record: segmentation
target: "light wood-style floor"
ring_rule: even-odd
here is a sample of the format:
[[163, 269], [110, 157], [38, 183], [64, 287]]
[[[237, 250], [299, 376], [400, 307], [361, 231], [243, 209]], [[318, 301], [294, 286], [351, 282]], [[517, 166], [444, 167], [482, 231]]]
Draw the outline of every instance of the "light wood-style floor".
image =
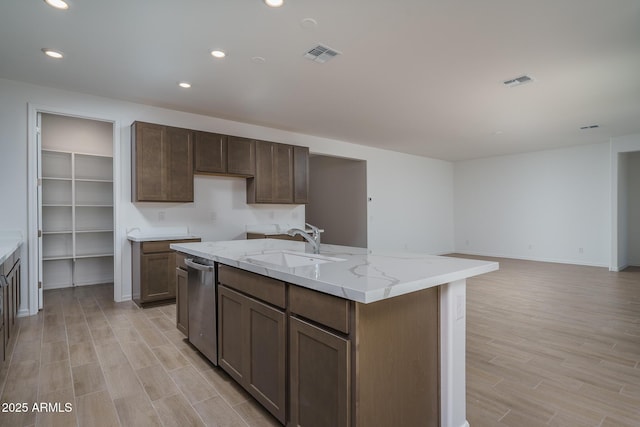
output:
[[[131, 302], [113, 303], [113, 286], [99, 285], [44, 292], [44, 310], [35, 316], [20, 319], [19, 333], [8, 368], [0, 372], [1, 402], [29, 402], [29, 411], [25, 413], [0, 413], [0, 426], [164, 426], [279, 426], [277, 422], [223, 372], [201, 357], [186, 341], [175, 325], [175, 304], [156, 308], [140, 309]], [[72, 411], [65, 413], [39, 413], [30, 411], [34, 402], [73, 403]]]
[[592, 426], [611, 427], [640, 426], [640, 268], [630, 269], [620, 273], [614, 273], [602, 268], [501, 259], [481, 258], [500, 261], [500, 270], [467, 281], [467, 419], [472, 427], [512, 426], [517, 427], [556, 426], [571, 427]]
[[[472, 427], [510, 426], [515, 427], [557, 426], [568, 427], [592, 426], [609, 427], [640, 426], [640, 270], [616, 273], [599, 268], [499, 259], [501, 270], [467, 281], [467, 417]], [[113, 303], [111, 286], [103, 285], [45, 292], [45, 310], [36, 316], [20, 319], [19, 337], [12, 344], [13, 350], [10, 363], [0, 373], [0, 402], [72, 402], [73, 410], [68, 413], [0, 413], [0, 426], [176, 426], [199, 425], [222, 426], [277, 426], [277, 422], [220, 370], [203, 359], [175, 328], [175, 305], [141, 310], [132, 303]]]

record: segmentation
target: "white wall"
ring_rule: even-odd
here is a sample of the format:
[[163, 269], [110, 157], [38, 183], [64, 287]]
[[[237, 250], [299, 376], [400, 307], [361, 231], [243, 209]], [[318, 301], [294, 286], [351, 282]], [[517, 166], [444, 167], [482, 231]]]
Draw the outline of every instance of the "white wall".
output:
[[112, 123], [51, 114], [42, 114], [41, 122], [42, 134], [42, 148], [46, 149], [62, 151], [72, 151], [82, 153], [95, 154], [105, 156], [113, 156], [113, 127]]
[[455, 246], [457, 252], [547, 261], [604, 266], [609, 266], [610, 216], [610, 174], [609, 143], [460, 162], [455, 164], [454, 204], [455, 214]]
[[626, 195], [627, 203], [627, 214], [628, 237], [627, 241], [628, 257], [628, 264], [634, 266], [640, 266], [640, 151], [626, 154], [628, 158], [627, 173], [627, 191]]
[[[130, 124], [136, 120], [308, 146], [311, 152], [366, 160], [368, 171], [367, 188], [374, 201], [369, 204], [368, 242], [370, 248], [397, 250], [405, 249], [435, 253], [450, 252], [453, 248], [453, 165], [447, 162], [376, 149], [368, 147], [209, 117], [109, 99], [0, 79], [0, 190], [6, 199], [13, 200], [10, 206], [5, 205], [0, 212], [0, 229], [18, 229], [27, 237], [28, 225], [27, 217], [28, 119], [28, 104], [49, 111], [113, 121], [116, 125], [116, 166], [121, 172], [116, 195], [119, 195], [116, 229], [116, 251], [121, 250], [121, 267], [122, 299], [130, 296], [130, 247], [125, 238], [126, 230], [133, 227], [187, 225], [206, 240], [240, 238], [246, 223], [304, 222], [304, 207], [277, 205], [245, 205], [245, 180], [234, 178], [198, 177], [195, 181], [195, 203], [187, 204], [130, 203]], [[30, 261], [24, 264], [25, 277], [33, 283]], [[23, 295], [27, 295], [26, 280], [22, 285]], [[159, 211], [165, 211], [165, 220], [160, 220]], [[23, 260], [28, 259], [26, 246], [23, 250]], [[27, 309], [26, 297], [21, 309]]]

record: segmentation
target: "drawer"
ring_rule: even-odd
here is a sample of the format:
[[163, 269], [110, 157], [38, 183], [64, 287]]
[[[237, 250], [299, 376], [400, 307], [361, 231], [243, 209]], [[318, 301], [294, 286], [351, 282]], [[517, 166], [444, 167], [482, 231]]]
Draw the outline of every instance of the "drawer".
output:
[[316, 322], [341, 332], [348, 334], [350, 329], [349, 324], [350, 302], [351, 301], [327, 294], [294, 285], [289, 285], [289, 303], [290, 311], [300, 316]]
[[221, 264], [218, 264], [218, 279], [219, 283], [249, 295], [255, 298], [284, 309], [286, 306], [285, 291], [286, 287], [285, 283], [268, 277], [232, 267]]
[[168, 252], [172, 251], [170, 248], [170, 244], [177, 243], [195, 242], [199, 242], [201, 240], [199, 239], [171, 240], [155, 241], [142, 242], [141, 247], [143, 253], [147, 254], [151, 253]]

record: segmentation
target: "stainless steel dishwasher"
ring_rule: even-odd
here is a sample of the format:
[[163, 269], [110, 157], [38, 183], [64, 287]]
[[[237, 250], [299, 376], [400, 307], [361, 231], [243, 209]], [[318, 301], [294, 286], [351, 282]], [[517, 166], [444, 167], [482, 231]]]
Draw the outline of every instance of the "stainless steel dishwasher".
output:
[[189, 330], [188, 339], [198, 350], [214, 364], [218, 365], [217, 336], [217, 319], [216, 270], [214, 261], [196, 257], [184, 260], [188, 268], [188, 314]]

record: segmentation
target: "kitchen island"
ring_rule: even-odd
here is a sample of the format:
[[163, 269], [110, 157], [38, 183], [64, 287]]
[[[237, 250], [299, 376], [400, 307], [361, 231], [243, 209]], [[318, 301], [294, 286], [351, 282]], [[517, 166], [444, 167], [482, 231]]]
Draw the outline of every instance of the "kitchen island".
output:
[[340, 425], [346, 426], [401, 425], [462, 427], [467, 425], [465, 407], [465, 310], [466, 278], [498, 270], [498, 263], [419, 254], [381, 252], [343, 246], [321, 245], [319, 255], [305, 253], [305, 243], [268, 239], [255, 240], [172, 244], [171, 248], [187, 255], [217, 263], [218, 320], [219, 364], [284, 424], [305, 426]]

